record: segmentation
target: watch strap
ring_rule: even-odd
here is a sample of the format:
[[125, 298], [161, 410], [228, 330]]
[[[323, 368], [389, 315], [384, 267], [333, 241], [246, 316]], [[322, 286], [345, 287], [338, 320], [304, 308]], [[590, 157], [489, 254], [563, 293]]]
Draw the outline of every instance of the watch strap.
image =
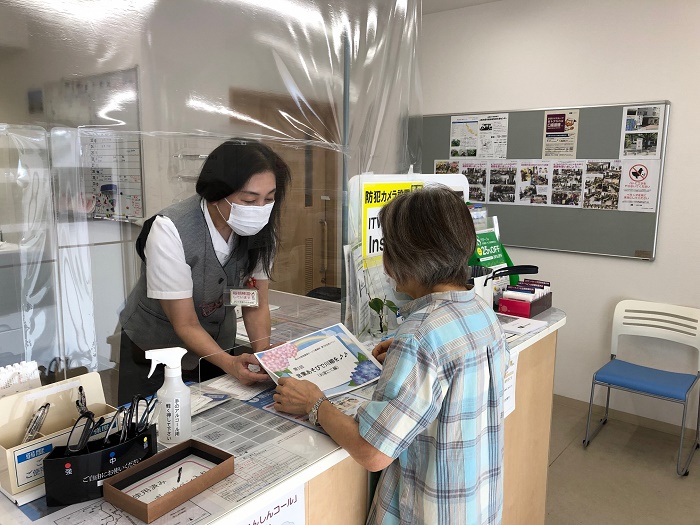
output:
[[325, 396], [320, 397], [313, 406], [309, 414], [309, 419], [311, 423], [315, 426], [320, 426], [318, 419], [318, 411], [323, 401], [328, 401], [328, 398]]

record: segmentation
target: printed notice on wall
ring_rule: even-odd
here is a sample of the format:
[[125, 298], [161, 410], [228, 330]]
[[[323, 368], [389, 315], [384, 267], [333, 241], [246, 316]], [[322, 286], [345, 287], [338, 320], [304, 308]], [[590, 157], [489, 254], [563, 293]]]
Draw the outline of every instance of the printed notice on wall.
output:
[[589, 160], [586, 163], [584, 185], [583, 208], [617, 210], [618, 206], [621, 174], [622, 170], [621, 160], [603, 160], [599, 161]]
[[570, 110], [553, 110], [545, 111], [544, 118], [544, 125], [543, 148], [542, 159], [556, 159], [567, 158], [572, 159], [576, 158], [578, 128], [579, 124], [579, 109], [572, 109]]
[[551, 165], [549, 161], [541, 160], [535, 160], [531, 161], [521, 161], [517, 178], [517, 195], [516, 202], [519, 204], [546, 205], [550, 203], [551, 198]]
[[552, 164], [552, 179], [551, 204], [555, 206], [567, 206], [580, 208], [582, 203], [581, 198], [583, 183], [583, 174], [586, 162], [583, 160], [574, 160], [570, 161], [554, 161]]
[[663, 105], [650, 105], [648, 106], [628, 106], [623, 108], [622, 135], [620, 147], [620, 159], [639, 158], [646, 158], [659, 159], [664, 113]]
[[490, 159], [507, 158], [508, 113], [499, 113], [496, 114], [451, 116], [450, 145], [450, 159], [466, 157], [474, 157], [482, 159]]
[[623, 160], [620, 182], [620, 191], [618, 209], [622, 211], [651, 212], [656, 211], [659, 184], [660, 160], [656, 159], [648, 159], [644, 160]]
[[512, 160], [507, 161], [497, 162], [491, 162], [488, 186], [489, 190], [488, 201], [494, 203], [515, 203], [516, 181], [516, 175], [518, 168], [518, 161]]
[[489, 167], [489, 163], [485, 160], [469, 160], [463, 160], [459, 161], [459, 167], [461, 174], [466, 177], [469, 185], [469, 202], [486, 202], [487, 187], [486, 182]]

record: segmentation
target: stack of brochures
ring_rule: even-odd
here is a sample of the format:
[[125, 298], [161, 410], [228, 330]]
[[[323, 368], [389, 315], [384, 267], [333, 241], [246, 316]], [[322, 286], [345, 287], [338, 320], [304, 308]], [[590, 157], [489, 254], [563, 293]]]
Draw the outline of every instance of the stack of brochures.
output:
[[545, 281], [530, 279], [525, 279], [520, 281], [517, 285], [508, 285], [503, 293], [502, 298], [509, 299], [528, 302], [533, 302], [552, 292], [549, 281]]

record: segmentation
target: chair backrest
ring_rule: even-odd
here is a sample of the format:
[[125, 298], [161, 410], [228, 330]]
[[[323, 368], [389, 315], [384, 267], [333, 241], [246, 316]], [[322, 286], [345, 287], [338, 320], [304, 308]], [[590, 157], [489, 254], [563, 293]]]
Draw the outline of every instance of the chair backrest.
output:
[[623, 300], [617, 304], [614, 314], [612, 331], [611, 354], [616, 355], [619, 337], [623, 335], [629, 335], [651, 337], [667, 340], [693, 347], [698, 351], [698, 372], [700, 372], [700, 309], [689, 307], [635, 300]]

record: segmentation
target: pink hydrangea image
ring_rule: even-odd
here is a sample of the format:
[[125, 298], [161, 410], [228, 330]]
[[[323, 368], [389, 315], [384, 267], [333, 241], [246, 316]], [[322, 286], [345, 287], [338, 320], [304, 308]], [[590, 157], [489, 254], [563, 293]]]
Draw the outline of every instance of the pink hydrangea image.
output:
[[298, 350], [296, 346], [292, 343], [286, 343], [284, 344], [269, 350], [264, 353], [260, 358], [261, 363], [269, 370], [276, 372], [280, 372], [284, 371], [288, 368], [290, 358], [294, 358], [297, 354]]

